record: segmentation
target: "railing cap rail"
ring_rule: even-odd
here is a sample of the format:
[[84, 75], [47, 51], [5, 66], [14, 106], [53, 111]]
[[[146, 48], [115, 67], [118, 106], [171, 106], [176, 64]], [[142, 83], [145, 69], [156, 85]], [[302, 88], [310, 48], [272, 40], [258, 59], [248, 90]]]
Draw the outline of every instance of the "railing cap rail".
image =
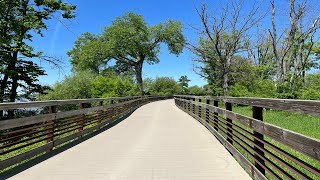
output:
[[212, 96], [199, 96], [179, 95], [175, 95], [175, 97], [182, 98], [199, 98], [213, 100], [220, 101], [237, 104], [247, 105], [259, 107], [268, 108], [277, 110], [281, 110], [293, 112], [299, 112], [314, 115], [320, 116], [320, 101], [316, 100], [300, 100], [286, 99], [264, 98], [242, 97], [219, 96], [214, 97]]
[[22, 108], [40, 107], [49, 106], [68, 105], [72, 104], [85, 103], [99, 102], [102, 101], [112, 100], [135, 99], [143, 97], [141, 96], [129, 96], [125, 97], [119, 97], [101, 98], [81, 99], [77, 99], [57, 100], [42, 101], [22, 102], [14, 102], [0, 103], [0, 110], [6, 110]]

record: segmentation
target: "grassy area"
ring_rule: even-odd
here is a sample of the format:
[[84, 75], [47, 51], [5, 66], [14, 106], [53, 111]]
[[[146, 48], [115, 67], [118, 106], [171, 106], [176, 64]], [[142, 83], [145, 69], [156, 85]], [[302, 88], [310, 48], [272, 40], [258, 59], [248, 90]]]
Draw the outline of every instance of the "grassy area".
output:
[[[271, 124], [302, 134], [306, 135], [307, 136], [315, 138], [320, 139], [320, 117], [313, 116], [304, 114], [291, 112], [272, 110], [264, 110], [263, 113], [264, 121]], [[248, 116], [252, 116], [252, 107], [248, 106], [233, 106], [233, 111], [240, 114]]]

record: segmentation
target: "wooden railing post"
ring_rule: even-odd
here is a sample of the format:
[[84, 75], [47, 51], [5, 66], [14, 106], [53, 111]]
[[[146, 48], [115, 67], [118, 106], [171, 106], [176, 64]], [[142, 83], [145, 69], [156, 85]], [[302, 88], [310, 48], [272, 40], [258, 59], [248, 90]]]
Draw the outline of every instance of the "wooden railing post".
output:
[[[264, 157], [265, 155], [263, 151], [257, 147], [264, 148], [264, 144], [259, 141], [255, 139], [254, 140], [254, 155], [256, 159], [255, 162], [255, 168], [256, 166], [258, 170], [265, 175], [265, 169], [258, 163], [260, 163], [263, 165], [265, 165], [265, 163], [263, 159], [260, 156]], [[257, 119], [258, 120], [263, 121], [263, 109], [264, 108], [260, 107], [253, 106], [252, 108], [253, 114], [253, 118]], [[263, 140], [263, 135], [255, 131], [254, 132], [254, 137], [259, 139]]]
[[[99, 110], [101, 111], [98, 111], [98, 124], [101, 124], [103, 117], [102, 116], [103, 110]], [[103, 101], [100, 101], [99, 104], [99, 106], [103, 106]]]
[[[206, 122], [209, 123], [210, 116], [210, 112], [208, 108], [206, 108]], [[210, 99], [206, 99], [206, 104], [210, 105]]]
[[[48, 143], [52, 142], [54, 139], [54, 123], [55, 115], [54, 118], [50, 119], [52, 118], [48, 119], [47, 134], [47, 138], [48, 136], [47, 141]], [[56, 113], [56, 106], [50, 106], [48, 107], [49, 109], [49, 113]], [[52, 148], [51, 146], [50, 151], [52, 150], [54, 145], [52, 143]]]
[[[85, 121], [85, 115], [83, 112], [80, 116], [79, 127], [79, 131], [82, 131], [84, 127]], [[86, 104], [84, 103], [80, 103], [80, 109], [84, 109], [86, 106]]]
[[[233, 135], [232, 128], [232, 119], [228, 118], [226, 119], [227, 123], [227, 141], [232, 144], [233, 140], [232, 139], [232, 133]], [[231, 111], [232, 111], [232, 104], [228, 102], [225, 103], [226, 109], [226, 110]]]
[[[111, 110], [110, 121], [114, 120], [113, 119], [114, 113], [114, 108], [112, 106]], [[113, 105], [114, 104], [114, 100], [110, 100], [110, 104]]]
[[[220, 115], [216, 112], [214, 112], [214, 128], [218, 133], [218, 115]], [[219, 101], [214, 100], [216, 101], [214, 101], [214, 106], [217, 107], [219, 106]]]
[[[202, 106], [198, 106], [198, 116], [201, 120], [202, 112]], [[199, 100], [200, 104], [202, 101], [201, 97]]]
[[189, 101], [190, 101], [190, 98], [187, 98], [188, 102], [188, 113], [190, 113], [191, 105]]
[[[193, 102], [192, 107], [192, 113], [195, 114], [195, 104]], [[192, 101], [195, 102], [195, 98], [192, 98]]]

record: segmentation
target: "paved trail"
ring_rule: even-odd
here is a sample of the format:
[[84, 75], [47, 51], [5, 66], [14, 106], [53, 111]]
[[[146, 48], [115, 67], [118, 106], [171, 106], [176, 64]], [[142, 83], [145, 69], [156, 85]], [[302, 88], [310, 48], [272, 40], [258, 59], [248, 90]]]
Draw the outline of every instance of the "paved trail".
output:
[[178, 180], [199, 179], [203, 180], [224, 179], [251, 179], [236, 161], [205, 127], [197, 121], [176, 107], [173, 100], [165, 100], [147, 104], [139, 108], [125, 120], [108, 130], [59, 154], [12, 177], [12, 179], [64, 179], [68, 180], [75, 179], [137, 180], [163, 180], [168, 179]]

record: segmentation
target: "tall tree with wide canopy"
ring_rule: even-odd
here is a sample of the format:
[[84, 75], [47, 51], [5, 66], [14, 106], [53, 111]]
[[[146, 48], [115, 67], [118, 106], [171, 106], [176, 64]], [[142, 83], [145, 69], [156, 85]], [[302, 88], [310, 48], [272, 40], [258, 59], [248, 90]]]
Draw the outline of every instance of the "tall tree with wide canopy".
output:
[[[71, 62], [74, 66], [86, 66], [88, 60], [95, 56], [94, 63], [96, 68], [92, 69], [99, 69], [100, 65], [107, 64], [111, 59], [116, 60], [118, 67], [130, 67], [134, 71], [139, 88], [143, 95], [143, 89], [142, 70], [144, 62], [151, 64], [155, 64], [159, 62], [160, 44], [163, 43], [167, 44], [170, 53], [178, 55], [182, 52], [185, 43], [185, 39], [182, 30], [183, 26], [179, 21], [169, 20], [164, 23], [159, 23], [158, 25], [152, 26], [147, 25], [142, 15], [140, 15], [130, 12], [122, 16], [117, 18], [113, 21], [111, 26], [105, 28], [104, 32], [98, 39], [93, 41], [91, 40], [87, 43], [81, 44], [81, 47], [76, 47], [67, 53], [72, 57]], [[93, 48], [93, 47], [98, 41], [99, 47]]]

